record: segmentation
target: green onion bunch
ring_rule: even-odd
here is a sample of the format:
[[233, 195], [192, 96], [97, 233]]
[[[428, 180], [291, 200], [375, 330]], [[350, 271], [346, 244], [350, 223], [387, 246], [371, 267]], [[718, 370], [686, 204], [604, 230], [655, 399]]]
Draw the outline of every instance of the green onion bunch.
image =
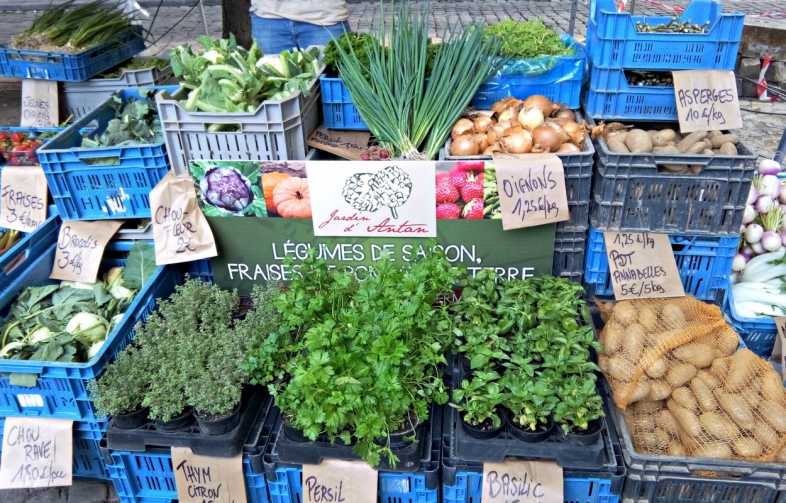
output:
[[394, 0], [394, 17], [385, 18], [385, 2], [382, 3], [373, 35], [379, 43], [367, 45], [368, 65], [350, 45], [348, 50], [337, 44], [340, 55], [338, 62], [339, 73], [352, 96], [353, 101], [370, 130], [383, 147], [401, 157], [409, 159], [433, 159], [444, 143], [453, 125], [463, 112], [480, 86], [500, 66], [499, 43], [496, 38], [486, 36], [480, 26], [472, 25], [465, 28], [451, 27], [442, 37], [442, 43], [438, 45], [427, 77], [429, 62], [429, 4], [410, 9], [406, 1]]

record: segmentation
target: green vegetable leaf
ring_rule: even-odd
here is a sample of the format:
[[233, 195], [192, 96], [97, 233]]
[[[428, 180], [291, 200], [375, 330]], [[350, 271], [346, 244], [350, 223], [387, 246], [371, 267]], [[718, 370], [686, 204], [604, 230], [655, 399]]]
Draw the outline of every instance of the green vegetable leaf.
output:
[[127, 288], [134, 289], [141, 289], [147, 279], [152, 275], [156, 268], [155, 259], [155, 253], [153, 245], [141, 241], [137, 241], [132, 248], [128, 256], [123, 275], [123, 283]]

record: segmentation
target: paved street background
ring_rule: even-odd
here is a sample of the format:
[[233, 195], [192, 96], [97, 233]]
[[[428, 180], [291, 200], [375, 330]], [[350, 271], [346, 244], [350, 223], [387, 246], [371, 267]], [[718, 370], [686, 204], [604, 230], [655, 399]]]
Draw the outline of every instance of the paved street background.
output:
[[[491, 23], [508, 18], [517, 19], [540, 18], [560, 32], [565, 32], [569, 29], [571, 0], [485, 0], [463, 1], [432, 0], [431, 32], [436, 36], [450, 26], [475, 22]], [[205, 32], [200, 11], [191, 0], [167, 0], [159, 12], [149, 37], [150, 46], [144, 55], [161, 55], [174, 46], [192, 41]], [[774, 152], [786, 123], [786, 104], [764, 104], [746, 101], [742, 106], [745, 127], [740, 136], [754, 153], [769, 156]], [[43, 491], [0, 491], [0, 500], [4, 503], [101, 503], [113, 498], [111, 489], [102, 484], [81, 482], [70, 489], [55, 489]], [[30, 24], [38, 10], [49, 4], [49, 0], [0, 0], [0, 44], [6, 43], [17, 33]], [[751, 23], [786, 28], [786, 0], [724, 0], [724, 11], [741, 11], [746, 13], [746, 23]], [[19, 94], [18, 81], [0, 81], [0, 124], [18, 124]], [[356, 31], [369, 31], [380, 6], [377, 0], [349, 0], [351, 28]], [[678, 14], [689, 1], [639, 0], [635, 2], [636, 13], [674, 15]], [[205, 8], [209, 35], [221, 36], [221, 8], [216, 0], [207, 0]], [[588, 0], [578, 0], [575, 33], [581, 40], [585, 32], [588, 9]], [[158, 2], [142, 0], [142, 5], [153, 13]]]

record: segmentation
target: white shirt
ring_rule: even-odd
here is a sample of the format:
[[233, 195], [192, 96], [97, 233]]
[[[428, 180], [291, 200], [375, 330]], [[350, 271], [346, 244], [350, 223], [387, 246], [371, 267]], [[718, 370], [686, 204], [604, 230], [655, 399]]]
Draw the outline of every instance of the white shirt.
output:
[[251, 0], [252, 11], [259, 17], [274, 19], [286, 19], [324, 26], [331, 25], [348, 20], [348, 12], [345, 0], [320, 0], [316, 1], [300, 0]]

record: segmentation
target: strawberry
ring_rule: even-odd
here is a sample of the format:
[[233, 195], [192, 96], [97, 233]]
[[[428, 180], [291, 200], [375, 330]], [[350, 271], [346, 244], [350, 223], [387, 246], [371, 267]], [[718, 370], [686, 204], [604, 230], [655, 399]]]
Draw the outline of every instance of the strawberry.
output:
[[447, 181], [442, 181], [437, 184], [436, 189], [436, 203], [454, 203], [458, 200], [459, 196], [459, 192], [456, 187], [455, 187]]
[[458, 219], [461, 212], [461, 208], [457, 204], [450, 202], [446, 202], [437, 205], [436, 210], [436, 215], [437, 219]]
[[467, 202], [477, 198], [482, 199], [484, 195], [484, 188], [482, 180], [475, 176], [471, 175], [468, 178], [466, 183], [460, 189], [462, 200]]
[[449, 176], [450, 176], [448, 172], [437, 172], [436, 175], [436, 182], [438, 186], [441, 182], [449, 182]]
[[474, 198], [469, 201], [464, 207], [462, 211], [462, 217], [465, 219], [483, 219], [483, 211], [484, 209], [483, 200], [478, 198]]
[[449, 172], [449, 180], [452, 185], [458, 189], [461, 189], [467, 180], [467, 173], [454, 168], [453, 170]]
[[484, 161], [460, 161], [456, 163], [455, 169], [459, 171], [470, 172], [480, 172], [484, 171], [485, 163]]

